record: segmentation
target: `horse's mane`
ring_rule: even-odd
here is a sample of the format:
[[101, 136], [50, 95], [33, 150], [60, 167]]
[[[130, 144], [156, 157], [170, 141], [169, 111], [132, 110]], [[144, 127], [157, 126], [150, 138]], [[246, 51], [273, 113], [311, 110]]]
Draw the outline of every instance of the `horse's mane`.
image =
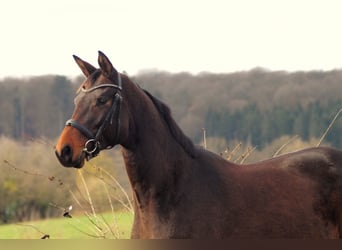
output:
[[192, 158], [196, 158], [196, 148], [192, 141], [186, 136], [174, 120], [171, 114], [171, 112], [168, 106], [149, 93], [148, 91], [144, 90], [143, 90], [152, 101], [153, 103], [168, 126], [172, 135], [175, 139]]

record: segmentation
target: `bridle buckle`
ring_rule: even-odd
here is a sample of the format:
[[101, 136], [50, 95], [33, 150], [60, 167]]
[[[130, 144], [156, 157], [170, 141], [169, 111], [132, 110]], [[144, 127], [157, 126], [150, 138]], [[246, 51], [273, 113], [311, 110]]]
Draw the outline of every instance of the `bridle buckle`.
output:
[[94, 139], [89, 139], [85, 144], [83, 151], [88, 155], [92, 155], [99, 149], [100, 143], [100, 142]]

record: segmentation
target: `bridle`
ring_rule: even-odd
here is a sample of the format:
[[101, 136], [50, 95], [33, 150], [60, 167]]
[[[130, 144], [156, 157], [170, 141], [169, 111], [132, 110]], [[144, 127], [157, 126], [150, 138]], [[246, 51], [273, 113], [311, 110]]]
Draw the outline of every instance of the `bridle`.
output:
[[108, 146], [107, 149], [112, 148], [118, 141], [119, 134], [120, 130], [120, 115], [122, 99], [121, 93], [122, 87], [122, 81], [120, 73], [118, 72], [117, 85], [113, 84], [101, 84], [88, 89], [81, 88], [81, 91], [86, 94], [101, 88], [105, 88], [109, 87], [118, 90], [115, 94], [113, 98], [113, 102], [104, 119], [101, 125], [97, 131], [95, 135], [87, 128], [76, 120], [72, 119], [67, 120], [65, 125], [73, 127], [79, 130], [88, 139], [85, 144], [83, 150], [86, 156], [86, 159], [89, 160], [94, 157], [98, 155], [100, 151], [100, 142], [99, 140], [103, 132], [110, 123], [111, 126], [115, 117], [117, 124], [115, 134], [115, 138], [113, 146]]

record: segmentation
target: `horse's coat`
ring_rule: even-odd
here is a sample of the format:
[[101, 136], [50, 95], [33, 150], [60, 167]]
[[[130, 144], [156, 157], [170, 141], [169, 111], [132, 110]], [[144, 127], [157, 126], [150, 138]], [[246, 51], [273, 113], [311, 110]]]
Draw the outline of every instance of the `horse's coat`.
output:
[[[101, 150], [118, 143], [122, 145], [122, 152], [133, 193], [135, 215], [132, 231], [132, 238], [340, 238], [342, 221], [342, 152], [335, 149], [322, 147], [308, 149], [288, 154], [250, 165], [238, 165], [227, 161], [215, 154], [195, 146], [183, 133], [173, 119], [167, 106], [132, 82], [127, 76], [118, 73], [104, 54], [99, 52], [99, 70], [75, 56], [76, 61], [87, 78], [80, 88], [86, 89], [103, 84], [117, 84], [118, 79], [122, 80], [122, 91], [111, 88], [101, 87], [90, 93], [79, 93], [75, 101], [75, 110], [71, 118], [96, 134], [113, 102], [111, 97], [119, 91], [123, 99], [118, 119], [105, 128], [99, 140]], [[88, 139], [74, 126], [65, 126], [56, 146], [56, 154], [63, 166], [82, 167], [85, 159], [84, 145]], [[112, 131], [119, 131], [119, 136], [116, 142]]]

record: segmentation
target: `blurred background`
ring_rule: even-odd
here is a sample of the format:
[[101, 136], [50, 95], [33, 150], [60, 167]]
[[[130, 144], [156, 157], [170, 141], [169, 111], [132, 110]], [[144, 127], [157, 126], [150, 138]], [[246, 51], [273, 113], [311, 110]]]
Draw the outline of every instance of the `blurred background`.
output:
[[[75, 91], [84, 79], [72, 58], [73, 53], [97, 67], [97, 51], [101, 50], [107, 55], [118, 70], [127, 74], [141, 86], [163, 101], [171, 108], [174, 118], [183, 130], [195, 143], [235, 161], [251, 162], [271, 157], [286, 144], [281, 153], [311, 146], [315, 146], [335, 116], [342, 107], [342, 36], [339, 31], [342, 20], [339, 1], [326, 0], [308, 1], [272, 1], [268, 0], [254, 1], [184, 0], [162, 1], [115, 1], [104, 0], [92, 1], [72, 1], [14, 0], [1, 4], [0, 12], [0, 170], [0, 223], [14, 223], [64, 215], [64, 209], [74, 204], [73, 213], [82, 213], [96, 207], [98, 212], [107, 211], [113, 208], [130, 210], [129, 203], [125, 197], [130, 195], [129, 185], [118, 147], [103, 153], [86, 166], [82, 175], [78, 171], [62, 168], [54, 156], [54, 145], [66, 121], [72, 114]], [[323, 144], [342, 148], [342, 119], [337, 119], [324, 139]], [[102, 171], [107, 171], [109, 179], [105, 184], [114, 183], [112, 178], [118, 181], [121, 187], [115, 185], [104, 192]], [[91, 203], [87, 193], [93, 194]], [[238, 150], [234, 157], [229, 153]], [[248, 152], [248, 159], [243, 155]]]

